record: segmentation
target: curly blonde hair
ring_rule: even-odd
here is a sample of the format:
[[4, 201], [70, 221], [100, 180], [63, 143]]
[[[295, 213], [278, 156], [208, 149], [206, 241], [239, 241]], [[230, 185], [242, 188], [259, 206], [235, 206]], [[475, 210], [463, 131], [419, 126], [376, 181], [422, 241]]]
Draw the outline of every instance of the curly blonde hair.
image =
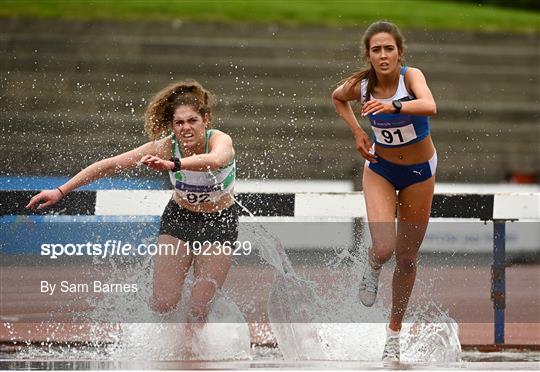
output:
[[160, 91], [153, 97], [145, 112], [145, 120], [144, 127], [146, 133], [151, 140], [157, 140], [170, 132], [174, 112], [178, 106], [185, 105], [189, 105], [203, 117], [207, 116], [211, 128], [213, 95], [195, 80], [190, 80], [171, 84]]

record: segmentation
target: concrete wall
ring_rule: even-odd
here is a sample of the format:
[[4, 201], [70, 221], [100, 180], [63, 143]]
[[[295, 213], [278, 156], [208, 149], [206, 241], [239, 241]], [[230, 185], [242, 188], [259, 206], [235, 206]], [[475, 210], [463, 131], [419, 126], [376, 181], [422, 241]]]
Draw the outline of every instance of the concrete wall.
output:
[[[145, 142], [142, 118], [145, 106], [152, 95], [168, 82], [194, 77], [218, 95], [214, 125], [233, 136], [238, 154], [239, 178], [277, 178], [348, 179], [358, 177], [363, 161], [355, 152], [350, 131], [334, 112], [329, 95], [337, 82], [359, 66], [359, 40], [363, 30], [314, 27], [287, 27], [272, 25], [222, 24], [200, 24], [179, 22], [144, 23], [72, 22], [23, 19], [0, 19], [0, 89], [1, 173], [62, 175], [74, 173], [92, 161], [124, 151]], [[486, 34], [403, 30], [408, 40], [408, 63], [423, 70], [437, 101], [439, 115], [432, 120], [432, 131], [439, 155], [438, 180], [450, 182], [497, 182], [513, 171], [540, 174], [539, 150], [540, 136], [540, 70], [539, 35]], [[136, 175], [150, 175], [137, 170]]]

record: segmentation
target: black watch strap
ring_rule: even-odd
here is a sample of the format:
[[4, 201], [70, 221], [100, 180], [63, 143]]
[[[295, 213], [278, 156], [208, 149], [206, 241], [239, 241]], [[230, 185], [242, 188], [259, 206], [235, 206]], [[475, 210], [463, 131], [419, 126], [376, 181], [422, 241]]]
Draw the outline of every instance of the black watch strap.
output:
[[170, 171], [174, 172], [176, 172], [180, 171], [181, 167], [181, 162], [179, 158], [177, 157], [173, 157], [168, 160], [172, 161], [174, 164], [174, 168]]
[[397, 100], [393, 100], [392, 102], [392, 106], [393, 106], [395, 110], [395, 114], [399, 114], [400, 113], [402, 108], [402, 104], [401, 101]]

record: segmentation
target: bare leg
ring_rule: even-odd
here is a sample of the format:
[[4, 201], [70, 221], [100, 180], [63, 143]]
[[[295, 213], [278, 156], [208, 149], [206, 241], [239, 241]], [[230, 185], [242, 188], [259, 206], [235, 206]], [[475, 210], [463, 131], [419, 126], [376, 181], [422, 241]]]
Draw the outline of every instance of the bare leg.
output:
[[369, 227], [372, 240], [372, 245], [368, 251], [367, 262], [360, 283], [358, 294], [360, 301], [364, 306], [369, 307], [373, 306], [377, 298], [379, 277], [381, 272], [382, 265], [391, 258], [395, 248], [396, 234], [395, 224], [396, 198], [396, 192], [393, 186], [384, 178], [377, 174], [367, 167], [365, 167], [363, 180], [364, 184], [364, 193], [368, 216]]
[[[169, 244], [174, 248], [180, 243], [177, 255], [167, 254], [155, 255], [154, 260], [153, 287], [153, 297], [151, 306], [153, 310], [161, 313], [165, 313], [174, 309], [180, 300], [183, 284], [192, 262], [192, 256], [188, 255], [183, 242], [173, 236], [167, 235], [160, 235], [158, 239], [158, 245]], [[171, 250], [169, 247], [169, 254]]]
[[393, 185], [389, 183], [386, 179], [374, 172], [366, 166], [364, 167], [363, 180], [363, 186], [369, 225], [370, 232], [372, 240], [372, 246], [368, 251], [369, 260], [373, 266], [379, 267], [391, 258], [395, 248], [396, 242], [395, 213], [396, 215], [396, 191]]
[[415, 281], [416, 273], [418, 252], [425, 235], [430, 216], [435, 182], [435, 176], [425, 181], [412, 185], [400, 191], [398, 195], [398, 236], [396, 250], [396, 267], [393, 278], [392, 287], [392, 309], [389, 326], [391, 330], [398, 331], [401, 329], [402, 322]]
[[195, 257], [194, 268], [194, 272], [195, 282], [192, 291], [190, 309], [191, 316], [198, 321], [205, 322], [217, 289], [221, 288], [226, 278], [232, 263], [232, 255], [221, 253], [219, 255], [213, 254], [208, 256], [200, 255]]
[[[189, 314], [192, 322], [188, 328], [188, 336], [192, 342], [206, 322], [208, 314], [211, 308], [217, 290], [221, 288], [226, 278], [232, 263], [232, 255], [221, 253], [207, 256], [203, 255], [196, 256], [194, 262], [194, 273], [195, 281], [192, 289]], [[214, 245], [214, 253], [217, 251]]]

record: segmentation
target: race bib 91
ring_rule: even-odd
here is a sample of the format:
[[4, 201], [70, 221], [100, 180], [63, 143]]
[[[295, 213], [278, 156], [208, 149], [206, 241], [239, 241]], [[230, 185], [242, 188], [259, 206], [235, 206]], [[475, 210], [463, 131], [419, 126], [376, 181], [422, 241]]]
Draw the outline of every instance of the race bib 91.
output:
[[372, 126], [373, 131], [375, 135], [377, 142], [389, 146], [396, 146], [404, 144], [409, 142], [417, 138], [417, 135], [414, 128], [414, 124], [410, 124], [405, 126], [394, 128], [380, 128]]

